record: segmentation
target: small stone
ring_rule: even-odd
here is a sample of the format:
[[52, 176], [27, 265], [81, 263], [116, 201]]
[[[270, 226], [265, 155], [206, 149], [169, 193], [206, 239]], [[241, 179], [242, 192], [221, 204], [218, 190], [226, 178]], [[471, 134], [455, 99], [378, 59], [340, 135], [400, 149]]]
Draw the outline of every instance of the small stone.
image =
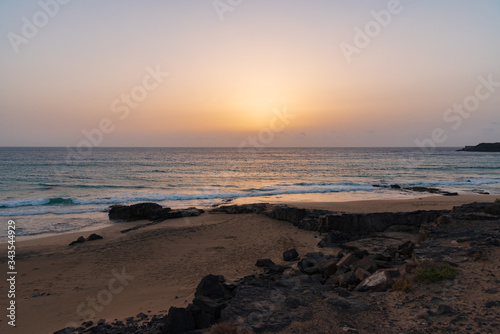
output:
[[87, 322], [83, 322], [82, 325], [83, 327], [87, 328], [93, 325], [93, 321], [85, 321]]
[[355, 290], [360, 291], [373, 291], [380, 292], [387, 291], [391, 286], [393, 282], [391, 278], [389, 273], [383, 270], [380, 270], [363, 280], [356, 288]]
[[274, 266], [275, 264], [272, 260], [268, 259], [258, 259], [256, 262], [255, 266], [260, 267], [267, 267]]
[[291, 249], [284, 252], [283, 253], [283, 259], [286, 261], [292, 261], [298, 258], [299, 255], [296, 249]]
[[98, 240], [103, 239], [103, 237], [97, 234], [93, 233], [94, 234], [89, 235], [86, 240], [89, 241]]
[[85, 238], [82, 236], [81, 236], [77, 238], [78, 239], [74, 241], [69, 244], [69, 246], [73, 246], [73, 245], [85, 242]]
[[140, 319], [141, 320], [147, 319], [148, 316], [145, 314], [141, 312], [141, 314], [140, 312], [137, 316], [136, 314], [136, 318]]

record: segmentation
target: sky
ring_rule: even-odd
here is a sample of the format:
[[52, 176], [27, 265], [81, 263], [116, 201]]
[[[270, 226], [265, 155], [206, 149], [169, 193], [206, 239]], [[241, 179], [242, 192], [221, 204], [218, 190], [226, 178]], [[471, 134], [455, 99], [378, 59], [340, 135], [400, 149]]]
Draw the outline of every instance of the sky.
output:
[[169, 0], [114, 0], [0, 1], [0, 146], [89, 146], [220, 147], [257, 146], [282, 147], [460, 146], [500, 140], [500, 2], [495, 0], [460, 1], [413, 0], [363, 1], [301, 0]]

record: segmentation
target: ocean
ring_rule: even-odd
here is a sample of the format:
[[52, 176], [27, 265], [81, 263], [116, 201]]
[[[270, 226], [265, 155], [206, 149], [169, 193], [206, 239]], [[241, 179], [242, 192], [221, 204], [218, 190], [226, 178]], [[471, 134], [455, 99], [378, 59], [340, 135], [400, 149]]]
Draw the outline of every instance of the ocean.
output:
[[[106, 211], [112, 204], [129, 204], [150, 201], [174, 208], [193, 206], [207, 207], [229, 200], [236, 203], [300, 201], [340, 201], [370, 199], [411, 198], [424, 195], [420, 193], [390, 189], [390, 185], [435, 187], [464, 194], [471, 194], [478, 191], [500, 194], [500, 153], [457, 152], [457, 148], [439, 148], [427, 154], [416, 148], [149, 148], [94, 148], [90, 151], [65, 148], [38, 148], [0, 148], [0, 226], [6, 226], [9, 219], [16, 220], [18, 236], [58, 233], [94, 227], [107, 222]], [[7, 228], [0, 230], [0, 237], [5, 237]]]

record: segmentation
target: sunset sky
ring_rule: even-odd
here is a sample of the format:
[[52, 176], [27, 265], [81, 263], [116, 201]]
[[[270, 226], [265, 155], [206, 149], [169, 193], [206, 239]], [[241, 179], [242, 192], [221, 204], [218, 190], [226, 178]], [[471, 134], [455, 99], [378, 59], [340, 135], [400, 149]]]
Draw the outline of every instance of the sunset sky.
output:
[[[95, 146], [237, 146], [251, 137], [266, 136], [265, 146], [413, 146], [431, 136], [434, 129], [442, 129], [440, 146], [460, 146], [500, 140], [500, 1], [437, 1], [433, 0], [369, 1], [294, 0], [146, 1], [85, 1], [27, 1], [0, 1], [0, 146], [76, 146], [86, 138], [85, 133], [102, 133], [102, 139]], [[469, 103], [470, 112], [447, 111], [456, 104]], [[290, 115], [284, 122], [276, 117], [276, 111]], [[104, 121], [106, 132], [98, 130]]]

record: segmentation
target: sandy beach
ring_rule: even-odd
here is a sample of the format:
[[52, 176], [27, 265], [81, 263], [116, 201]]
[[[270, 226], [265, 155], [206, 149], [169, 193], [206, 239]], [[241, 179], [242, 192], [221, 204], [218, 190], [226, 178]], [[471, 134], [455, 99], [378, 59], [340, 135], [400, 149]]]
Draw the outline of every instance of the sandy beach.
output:
[[[278, 221], [256, 214], [233, 215], [205, 213], [198, 217], [172, 219], [152, 226], [123, 234], [119, 231], [142, 223], [140, 222], [117, 223], [93, 232], [103, 236], [104, 240], [95, 240], [72, 246], [67, 245], [81, 235], [87, 237], [91, 232], [77, 232], [21, 241], [16, 244], [17, 253], [16, 328], [12, 331], [4, 315], [0, 320], [0, 333], [50, 333], [68, 326], [80, 325], [83, 321], [104, 319], [110, 321], [136, 315], [142, 312], [148, 314], [164, 314], [172, 306], [185, 306], [191, 302], [195, 289], [201, 278], [208, 274], [224, 275], [227, 279], [234, 280], [261, 271], [253, 265], [258, 258], [269, 258], [278, 263], [282, 262], [282, 252], [295, 247], [300, 254], [316, 250], [320, 235], [316, 232], [300, 230], [288, 222]], [[476, 202], [493, 202], [498, 196], [475, 195], [471, 196], [432, 196], [409, 200], [360, 201], [337, 203], [288, 203], [297, 207], [327, 209], [342, 212], [362, 213], [377, 212], [407, 212], [419, 210], [451, 209], [455, 205]], [[8, 291], [6, 281], [1, 280], [0, 291]], [[325, 254], [335, 249], [322, 249]], [[5, 257], [2, 266], [6, 267]]]

